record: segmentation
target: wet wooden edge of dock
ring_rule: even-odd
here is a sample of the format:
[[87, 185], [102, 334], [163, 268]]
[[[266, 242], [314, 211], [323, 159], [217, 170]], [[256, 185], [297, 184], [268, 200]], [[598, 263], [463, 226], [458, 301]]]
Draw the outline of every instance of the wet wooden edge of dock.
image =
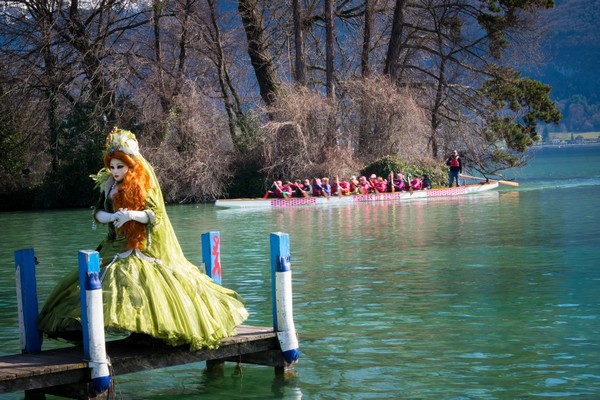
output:
[[[230, 361], [271, 366], [283, 370], [290, 368], [283, 358], [276, 332], [272, 328], [243, 325], [237, 328], [237, 335], [223, 339], [220, 346], [216, 349], [203, 348], [196, 351], [190, 351], [189, 346], [171, 347], [161, 343], [133, 343], [126, 339], [106, 342], [107, 355], [110, 359], [112, 376], [202, 361]], [[86, 382], [90, 381], [90, 371], [86, 360], [83, 360], [83, 346], [73, 346], [64, 348], [48, 350], [33, 354], [19, 354], [0, 357], [0, 393], [5, 393]]]

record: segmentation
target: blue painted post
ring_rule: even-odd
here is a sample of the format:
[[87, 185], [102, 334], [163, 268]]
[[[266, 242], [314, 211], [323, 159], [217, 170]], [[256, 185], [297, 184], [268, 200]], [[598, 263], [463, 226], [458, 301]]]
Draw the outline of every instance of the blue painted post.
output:
[[292, 285], [289, 238], [288, 234], [279, 232], [270, 234], [271, 262], [273, 313], [273, 324], [274, 328], [277, 333], [284, 359], [290, 364], [297, 360], [300, 356], [298, 341], [294, 324], [293, 316]]
[[202, 243], [202, 255], [206, 270], [206, 274], [214, 280], [217, 284], [222, 285], [222, 276], [220, 260], [220, 236], [219, 232], [206, 232], [201, 235]]
[[38, 303], [36, 283], [35, 262], [34, 250], [31, 248], [14, 251], [15, 261], [16, 284], [20, 338], [20, 344], [22, 353], [35, 353], [41, 351], [42, 343], [42, 336], [37, 326], [38, 310]]
[[[212, 278], [214, 282], [220, 285], [222, 284], [222, 274], [220, 260], [220, 256], [221, 252], [220, 247], [220, 232], [206, 232], [201, 234], [202, 252], [202, 256], [205, 267], [205, 271], [208, 276]], [[211, 374], [215, 374], [222, 377], [224, 373], [224, 360], [207, 360], [206, 363], [207, 369]]]
[[108, 389], [110, 385], [110, 376], [106, 354], [103, 311], [102, 290], [99, 273], [100, 269], [99, 253], [95, 251], [84, 250], [78, 252], [81, 309], [82, 313], [82, 321], [84, 356], [88, 361], [89, 368], [91, 368], [92, 384], [96, 393], [101, 393]]

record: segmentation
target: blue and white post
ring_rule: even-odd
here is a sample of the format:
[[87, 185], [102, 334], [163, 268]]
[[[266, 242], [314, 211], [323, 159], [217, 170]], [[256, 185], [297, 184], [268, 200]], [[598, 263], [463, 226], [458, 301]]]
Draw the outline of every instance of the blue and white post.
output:
[[219, 232], [206, 232], [201, 235], [202, 245], [202, 256], [207, 275], [212, 278], [214, 282], [220, 285], [222, 284], [222, 274], [220, 260], [220, 256], [221, 252], [220, 247], [220, 236]]
[[[220, 248], [220, 232], [206, 232], [201, 234], [202, 253], [202, 257], [205, 267], [205, 274], [214, 280], [215, 284], [222, 285], [222, 272], [220, 260], [221, 249]], [[224, 368], [225, 364], [223, 360], [207, 360], [206, 362], [207, 370], [214, 374], [221, 376], [224, 374]]]
[[270, 234], [271, 262], [272, 288], [273, 308], [273, 325], [278, 337], [285, 361], [290, 364], [297, 360], [300, 354], [297, 336], [294, 323], [293, 314], [292, 287], [292, 277], [290, 257], [289, 235], [280, 232]]
[[80, 298], [82, 313], [82, 321], [84, 356], [88, 360], [88, 365], [91, 370], [92, 384], [96, 393], [101, 393], [108, 389], [110, 385], [109, 363], [106, 355], [104, 325], [102, 293], [102, 288], [99, 274], [100, 270], [99, 253], [95, 251], [83, 250], [78, 253], [79, 268]]
[[41, 351], [42, 343], [42, 336], [37, 326], [38, 310], [38, 301], [36, 284], [35, 261], [34, 250], [30, 248], [15, 251], [15, 262], [16, 288], [21, 349], [22, 353], [36, 353]]

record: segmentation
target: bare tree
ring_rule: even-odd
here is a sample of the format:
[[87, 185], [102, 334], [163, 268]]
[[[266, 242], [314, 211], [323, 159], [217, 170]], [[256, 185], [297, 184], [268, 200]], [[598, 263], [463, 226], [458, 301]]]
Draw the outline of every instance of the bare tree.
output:
[[327, 147], [326, 140], [330, 122], [331, 104], [327, 98], [314, 91], [304, 87], [297, 87], [285, 90], [275, 103], [270, 106], [269, 113], [273, 118], [262, 127], [264, 131], [262, 153], [264, 167], [263, 171], [269, 178], [324, 176], [343, 175], [355, 170], [356, 166], [350, 152], [336, 151], [337, 159], [334, 160], [323, 152]]
[[400, 72], [398, 65], [401, 52], [403, 48], [403, 29], [405, 25], [404, 16], [408, 0], [396, 0], [394, 10], [392, 21], [392, 25], [387, 54], [383, 71], [383, 73], [389, 75], [394, 80], [398, 79]]
[[[161, 18], [163, 15], [165, 5], [163, 0], [152, 0], [152, 16], [151, 20], [154, 34], [154, 49], [156, 65], [160, 66], [163, 62], [162, 55], [161, 24]], [[164, 73], [163, 69], [158, 69], [157, 78], [158, 94], [163, 114], [168, 111], [169, 105], [165, 95], [166, 89]]]
[[240, 97], [231, 78], [228, 68], [225, 53], [223, 49], [223, 43], [214, 0], [208, 0], [210, 11], [210, 23], [206, 31], [207, 41], [210, 47], [210, 51], [209, 56], [215, 65], [218, 72], [218, 80], [223, 102], [227, 115], [230, 134], [235, 147], [239, 151], [244, 151], [251, 147], [251, 134], [246, 115], [243, 110]]
[[274, 63], [269, 52], [269, 45], [264, 35], [264, 26], [263, 19], [260, 12], [257, 0], [238, 0], [238, 8], [246, 33], [248, 45], [248, 53], [259, 85], [261, 96], [266, 105], [270, 105], [276, 100], [277, 94], [281, 85]]
[[[467, 143], [455, 130], [460, 125], [464, 131], [467, 120], [471, 122], [471, 128], [465, 131], [488, 139], [488, 143], [503, 142], [514, 150], [522, 151], [521, 144], [531, 143], [536, 134], [527, 125], [536, 123], [531, 120], [522, 125], [516, 112], [513, 119], [515, 132], [530, 132], [531, 136], [508, 134], [512, 130], [497, 131], [490, 135], [499, 124], [488, 124], [489, 117], [501, 111], [501, 107], [492, 109], [488, 91], [483, 90], [488, 80], [511, 76], [506, 73], [501, 58], [508, 42], [507, 35], [531, 26], [530, 21], [522, 16], [549, 5], [545, 2], [529, 1], [518, 3], [499, 1], [492, 4], [469, 3], [458, 0], [396, 0], [384, 73], [400, 86], [411, 87], [418, 96], [420, 104], [428, 111], [431, 129], [428, 135], [428, 147], [433, 157], [450, 147], [465, 147]], [[528, 103], [525, 107], [538, 107], [546, 103], [542, 92], [529, 86], [530, 95], [539, 99]], [[554, 121], [555, 117], [549, 110], [542, 120]], [[478, 151], [498, 151], [486, 145], [486, 150], [479, 146]], [[515, 82], [504, 78], [504, 83]], [[507, 160], [513, 158], [506, 152]], [[497, 105], [505, 101], [498, 99]]]
[[372, 31], [373, 27], [374, 9], [377, 3], [377, 0], [364, 0], [364, 26], [363, 43], [361, 55], [361, 74], [364, 78], [370, 75], [370, 68], [369, 61], [371, 50]]
[[344, 120], [344, 130], [352, 133], [354, 126], [361, 125], [364, 130], [356, 140], [360, 139], [360, 150], [357, 154], [365, 164], [387, 155], [396, 155], [407, 161], [412, 162], [428, 158], [424, 151], [426, 147], [429, 128], [426, 115], [407, 88], [400, 88], [389, 80], [387, 76], [374, 75], [368, 78], [352, 80], [344, 82], [344, 89], [347, 94], [343, 107], [348, 115]]
[[226, 191], [228, 181], [232, 174], [229, 166], [232, 146], [226, 127], [226, 120], [220, 116], [211, 100], [204, 96], [192, 82], [187, 82], [182, 89], [182, 93], [173, 99], [173, 104], [179, 111], [172, 119], [173, 128], [160, 144], [150, 147], [146, 152], [147, 156], [153, 163], [158, 173], [165, 199], [171, 202], [194, 202], [213, 199], [223, 195]]
[[293, 0], [293, 16], [295, 52], [295, 63], [294, 76], [296, 81], [299, 85], [306, 86], [306, 61], [305, 50], [304, 27], [304, 11], [300, 2], [300, 0]]

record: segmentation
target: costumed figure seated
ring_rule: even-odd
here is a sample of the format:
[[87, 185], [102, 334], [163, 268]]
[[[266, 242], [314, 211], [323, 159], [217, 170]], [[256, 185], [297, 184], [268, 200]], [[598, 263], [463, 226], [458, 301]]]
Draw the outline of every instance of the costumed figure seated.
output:
[[[108, 235], [98, 247], [101, 260], [100, 270], [104, 308], [104, 322], [106, 330], [143, 334], [162, 340], [171, 346], [188, 345], [193, 351], [203, 347], [216, 348], [222, 339], [236, 334], [236, 329], [248, 316], [241, 297], [235, 292], [219, 285], [185, 258], [168, 217], [159, 184], [153, 169], [139, 152], [137, 140], [131, 132], [115, 128], [108, 136], [103, 169], [93, 177], [103, 192], [93, 214], [93, 221], [108, 225]], [[51, 337], [75, 338], [81, 331], [81, 314], [78, 269], [75, 269], [63, 279], [48, 298], [40, 314], [38, 324], [40, 330]]]

